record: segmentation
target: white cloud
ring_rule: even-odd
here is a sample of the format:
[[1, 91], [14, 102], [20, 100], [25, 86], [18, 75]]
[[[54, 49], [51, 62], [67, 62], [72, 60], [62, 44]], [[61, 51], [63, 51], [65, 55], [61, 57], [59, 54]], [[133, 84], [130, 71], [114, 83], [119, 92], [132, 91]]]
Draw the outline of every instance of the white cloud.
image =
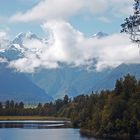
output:
[[7, 33], [8, 32], [2, 31], [0, 31], [0, 50], [5, 48], [5, 45], [6, 47], [9, 42], [8, 40], [9, 38], [9, 37]]
[[[10, 18], [11, 21], [18, 21], [25, 22], [39, 20], [44, 20], [52, 18], [56, 19], [56, 18], [60, 19], [67, 18], [76, 14], [83, 10], [93, 14], [94, 15], [99, 13], [103, 15], [105, 15], [105, 12], [109, 11], [109, 12], [113, 14], [120, 13], [120, 14], [125, 13], [129, 14], [128, 11], [130, 11], [130, 5], [132, 8], [132, 4], [133, 0], [93, 0], [41, 0], [39, 3], [24, 13], [18, 12], [20, 13], [17, 13]], [[125, 12], [126, 10], [127, 8], [127, 12]], [[124, 8], [125, 10], [125, 11], [123, 10]]]
[[84, 0], [77, 0], [77, 2], [74, 1], [76, 0], [69, 0], [71, 1], [63, 0], [43, 0], [34, 7], [25, 13], [24, 14], [22, 13], [18, 13], [11, 18], [12, 21], [26, 21], [39, 20], [49, 18], [57, 18], [57, 17], [59, 18], [74, 14], [76, 12], [82, 8], [84, 3], [85, 3]]
[[129, 5], [125, 7], [120, 9], [119, 11], [118, 9], [119, 14], [123, 14], [124, 15], [125, 14], [126, 15], [130, 14], [128, 15], [132, 15], [133, 13], [133, 11], [132, 6]]
[[4, 31], [0, 31], [0, 40], [7, 39], [7, 33]]
[[100, 71], [107, 68], [113, 68], [123, 63], [140, 63], [140, 57], [138, 47], [134, 45], [136, 44], [132, 44], [127, 36], [123, 34], [117, 34], [113, 35], [103, 38], [100, 39], [96, 38], [87, 38], [80, 32], [72, 27], [69, 23], [62, 20], [57, 21], [53, 20], [48, 22], [42, 25], [42, 26], [45, 31], [49, 32], [49, 37], [48, 44], [42, 43], [44, 42], [34, 40], [30, 41], [26, 41], [24, 44], [26, 49], [25, 53], [25, 57], [17, 60], [10, 63], [10, 66], [15, 68], [19, 71], [24, 72], [33, 72], [38, 68], [45, 68], [47, 69], [58, 68], [60, 63], [64, 63], [71, 66], [85, 66], [90, 67], [96, 59], [96, 63], [94, 63], [96, 70]]
[[109, 18], [105, 17], [101, 16], [103, 17], [99, 17], [98, 20], [105, 23], [110, 23], [111, 21]]

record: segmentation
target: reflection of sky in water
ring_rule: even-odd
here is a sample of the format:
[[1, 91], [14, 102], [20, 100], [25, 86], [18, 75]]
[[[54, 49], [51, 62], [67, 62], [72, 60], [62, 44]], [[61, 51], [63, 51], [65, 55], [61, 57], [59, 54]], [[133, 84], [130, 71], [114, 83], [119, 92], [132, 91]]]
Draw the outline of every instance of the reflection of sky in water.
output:
[[46, 120], [42, 121], [31, 120], [28, 120], [24, 121], [0, 121], [0, 123], [54, 123], [52, 124], [58, 123], [71, 122], [69, 121], [44, 121]]
[[70, 125], [70, 121], [0, 121], [0, 128], [28, 128], [32, 129], [34, 128], [38, 129], [41, 128], [39, 129], [44, 128], [57, 128], [61, 127], [61, 128], [68, 125], [69, 123]]
[[66, 129], [22, 129], [17, 128], [13, 129], [0, 129], [0, 140], [96, 140], [92, 138], [90, 139], [83, 137], [80, 136], [79, 129], [70, 129], [72, 128]]

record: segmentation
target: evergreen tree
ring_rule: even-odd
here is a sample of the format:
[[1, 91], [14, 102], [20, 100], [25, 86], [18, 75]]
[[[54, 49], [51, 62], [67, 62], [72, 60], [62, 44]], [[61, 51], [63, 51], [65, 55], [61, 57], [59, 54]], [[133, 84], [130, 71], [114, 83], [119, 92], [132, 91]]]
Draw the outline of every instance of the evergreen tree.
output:
[[10, 104], [10, 108], [13, 109], [15, 106], [15, 104], [13, 100], [11, 100], [9, 104]]
[[19, 109], [24, 109], [24, 104], [25, 103], [21, 102], [19, 104]]
[[3, 109], [3, 106], [1, 101], [0, 104], [0, 109]]
[[135, 4], [134, 2], [134, 11], [133, 15], [125, 19], [125, 21], [122, 25], [121, 24], [122, 28], [121, 32], [124, 32], [130, 34], [130, 37], [132, 41], [137, 43], [140, 44], [140, 0], [134, 0]]
[[19, 107], [18, 103], [15, 103], [15, 109], [18, 109]]
[[40, 102], [37, 107], [39, 109], [41, 109], [42, 108], [42, 104]]
[[115, 85], [115, 89], [114, 92], [115, 90], [115, 95], [120, 95], [123, 90], [123, 86], [122, 79], [118, 80], [117, 80]]
[[69, 99], [68, 95], [65, 95], [63, 100], [65, 105], [67, 105], [69, 103]]
[[5, 103], [5, 108], [8, 109], [10, 108], [10, 101], [8, 99]]
[[135, 77], [130, 75], [131, 74], [127, 74], [124, 78], [123, 85], [125, 96], [127, 100], [130, 96], [130, 94], [133, 94], [135, 92], [136, 88], [137, 81], [136, 81]]

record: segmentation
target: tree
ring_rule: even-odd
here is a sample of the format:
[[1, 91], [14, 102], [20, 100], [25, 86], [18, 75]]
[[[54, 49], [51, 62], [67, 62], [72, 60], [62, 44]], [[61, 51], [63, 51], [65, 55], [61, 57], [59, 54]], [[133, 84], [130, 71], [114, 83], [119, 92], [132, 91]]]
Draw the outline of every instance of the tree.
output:
[[63, 101], [64, 101], [64, 105], [67, 105], [69, 101], [69, 99], [68, 95], [65, 95]]
[[136, 135], [138, 131], [137, 128], [137, 121], [136, 120], [132, 120], [130, 123], [130, 130], [129, 128], [130, 139], [135, 139], [135, 135]]
[[125, 96], [127, 100], [133, 93], [134, 95], [134, 93], [136, 89], [137, 80], [136, 80], [134, 76], [132, 76], [129, 74], [127, 74], [124, 78], [123, 85]]
[[15, 109], [18, 109], [19, 107], [18, 103], [15, 103]]
[[24, 104], [25, 103], [21, 102], [19, 104], [19, 109], [24, 109]]
[[0, 104], [0, 109], [3, 109], [3, 106], [1, 101]]
[[56, 107], [56, 111], [58, 111], [63, 105], [63, 100], [59, 99], [58, 98], [55, 102]]
[[41, 109], [42, 108], [42, 104], [40, 102], [37, 107], [37, 108]]
[[12, 108], [12, 110], [15, 106], [15, 104], [13, 100], [11, 100], [10, 103], [10, 108]]
[[134, 6], [134, 11], [133, 15], [132, 15], [125, 19], [125, 21], [122, 25], [121, 24], [122, 28], [121, 32], [124, 32], [130, 34], [130, 38], [133, 42], [138, 43], [139, 46], [140, 42], [140, 0], [133, 0], [135, 1]]
[[122, 79], [118, 80], [117, 79], [115, 86], [115, 95], [120, 95], [123, 90], [123, 86]]
[[5, 103], [5, 108], [8, 109], [10, 108], [10, 101], [8, 99]]
[[44, 110], [42, 110], [43, 108], [43, 107], [41, 103], [39, 103], [37, 107], [37, 111], [39, 115], [42, 115], [42, 111]]

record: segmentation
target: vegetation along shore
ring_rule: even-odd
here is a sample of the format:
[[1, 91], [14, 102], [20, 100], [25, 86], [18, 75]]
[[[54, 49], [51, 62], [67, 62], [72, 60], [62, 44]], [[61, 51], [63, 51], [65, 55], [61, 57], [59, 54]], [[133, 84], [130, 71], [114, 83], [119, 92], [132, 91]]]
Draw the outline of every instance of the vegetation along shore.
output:
[[71, 100], [67, 95], [62, 99], [58, 99], [53, 102], [43, 104], [39, 103], [37, 107], [33, 108], [25, 108], [23, 102], [17, 103], [13, 101], [7, 101], [4, 103], [0, 102], [0, 120], [70, 120], [72, 121], [73, 127], [78, 127], [81, 129], [81, 133], [98, 137], [115, 137], [119, 138], [120, 137], [129, 138], [133, 139], [137, 137], [138, 139], [140, 132], [140, 81], [135, 78], [129, 74], [116, 81], [115, 88], [111, 90], [103, 90], [98, 93], [93, 93], [89, 95], [82, 95], [75, 97]]

